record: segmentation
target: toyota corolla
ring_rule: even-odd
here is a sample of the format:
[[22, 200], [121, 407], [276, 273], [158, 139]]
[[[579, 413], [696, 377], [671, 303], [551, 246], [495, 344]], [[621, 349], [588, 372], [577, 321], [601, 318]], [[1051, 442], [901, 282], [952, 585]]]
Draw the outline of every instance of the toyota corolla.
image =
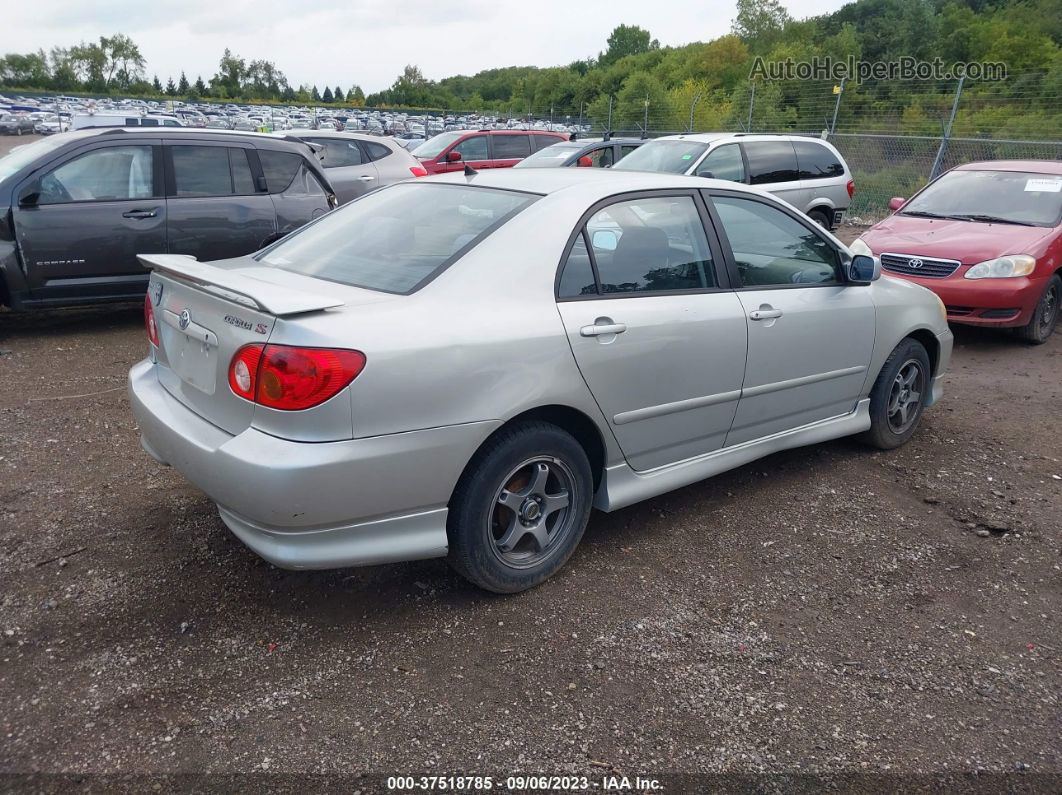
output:
[[811, 220], [765, 192], [733, 183], [675, 175], [563, 169], [451, 174], [392, 186], [358, 199], [253, 256], [204, 264], [183, 256], [141, 255], [152, 274], [144, 311], [150, 354], [130, 371], [130, 398], [147, 452], [181, 472], [216, 502], [225, 525], [254, 551], [279, 567], [325, 568], [444, 556], [471, 581], [491, 591], [515, 592], [537, 585], [566, 563], [583, 534], [592, 507], [609, 512], [782, 450], [853, 434], [880, 448], [896, 448], [913, 436], [925, 409], [937, 401], [953, 344], [940, 300], [917, 285], [879, 278], [879, 262], [856, 255]]

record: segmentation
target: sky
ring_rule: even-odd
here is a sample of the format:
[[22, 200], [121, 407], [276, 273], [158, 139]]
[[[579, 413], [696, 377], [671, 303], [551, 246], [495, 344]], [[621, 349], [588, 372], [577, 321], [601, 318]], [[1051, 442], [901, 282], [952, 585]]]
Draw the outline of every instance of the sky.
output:
[[[147, 77], [177, 78], [183, 68], [191, 82], [200, 74], [207, 81], [216, 71], [219, 58], [226, 46], [243, 58], [272, 60], [294, 86], [301, 84], [348, 88], [356, 82], [367, 94], [388, 87], [407, 63], [417, 64], [429, 80], [509, 65], [555, 66], [594, 55], [605, 49], [605, 40], [615, 26], [622, 23], [643, 26], [665, 46], [712, 39], [728, 32], [736, 9], [731, 0], [421, 0], [41, 0], [6, 3], [0, 51], [24, 52], [74, 44], [122, 31], [133, 38], [147, 60]], [[781, 0], [796, 19], [837, 10], [845, 0]]]

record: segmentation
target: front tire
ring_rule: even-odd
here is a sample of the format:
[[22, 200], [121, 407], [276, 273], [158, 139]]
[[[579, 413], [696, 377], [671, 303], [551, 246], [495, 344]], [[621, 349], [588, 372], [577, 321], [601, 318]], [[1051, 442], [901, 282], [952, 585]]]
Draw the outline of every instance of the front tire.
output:
[[448, 517], [449, 562], [453, 568], [477, 586], [496, 593], [516, 593], [539, 585], [563, 566], [581, 539], [588, 520], [592, 500], [593, 478], [587, 454], [573, 437], [555, 425], [543, 422], [525, 422], [502, 430], [489, 439], [466, 468], [451, 499]]
[[1026, 326], [1015, 329], [1017, 336], [1024, 341], [1030, 344], [1037, 345], [1045, 343], [1054, 331], [1058, 322], [1060, 313], [1060, 303], [1062, 303], [1062, 279], [1056, 274], [1050, 278], [1030, 321]]
[[929, 393], [932, 374], [929, 355], [922, 344], [912, 338], [905, 338], [890, 354], [876, 380], [870, 394], [871, 428], [859, 437], [862, 441], [869, 445], [885, 450], [894, 449], [903, 445], [913, 436], [921, 419]]

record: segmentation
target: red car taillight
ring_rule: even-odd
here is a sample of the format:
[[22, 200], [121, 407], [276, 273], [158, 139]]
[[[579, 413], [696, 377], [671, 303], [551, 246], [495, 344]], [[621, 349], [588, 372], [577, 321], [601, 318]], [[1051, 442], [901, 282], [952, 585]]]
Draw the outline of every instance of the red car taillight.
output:
[[853, 180], [849, 180], [846, 186], [848, 194], [851, 200], [854, 195], [855, 185]]
[[351, 383], [364, 368], [367, 359], [360, 351], [340, 349], [306, 348], [259, 343], [245, 346], [238, 350], [231, 361], [229, 371], [229, 386], [236, 395], [264, 406], [282, 410], [298, 410], [310, 408], [324, 402], [334, 396]]
[[150, 296], [146, 294], [144, 306], [144, 320], [148, 338], [152, 345], [159, 348], [159, 337]]
[[409, 169], [414, 177], [421, 177], [428, 176], [428, 171], [422, 166], [413, 166]]

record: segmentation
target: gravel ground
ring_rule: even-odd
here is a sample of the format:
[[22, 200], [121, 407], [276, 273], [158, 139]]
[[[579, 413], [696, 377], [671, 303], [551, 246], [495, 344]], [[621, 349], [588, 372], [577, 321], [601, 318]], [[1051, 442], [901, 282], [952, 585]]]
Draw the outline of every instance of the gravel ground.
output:
[[887, 454], [845, 440], [787, 452], [613, 514], [594, 513], [582, 546], [559, 576], [527, 594], [499, 598], [469, 587], [439, 560], [332, 572], [285, 572], [258, 559], [227, 532], [207, 498], [141, 452], [124, 390], [126, 370], [146, 349], [140, 308], [0, 317], [0, 772], [157, 775], [180, 773], [575, 773], [599, 780], [606, 773], [719, 772], [949, 774], [1027, 771], [1026, 782], [1057, 790], [1062, 772], [1060, 516], [1062, 512], [1062, 334], [1034, 349], [1001, 334], [959, 329], [945, 400], [929, 412], [912, 443]]

